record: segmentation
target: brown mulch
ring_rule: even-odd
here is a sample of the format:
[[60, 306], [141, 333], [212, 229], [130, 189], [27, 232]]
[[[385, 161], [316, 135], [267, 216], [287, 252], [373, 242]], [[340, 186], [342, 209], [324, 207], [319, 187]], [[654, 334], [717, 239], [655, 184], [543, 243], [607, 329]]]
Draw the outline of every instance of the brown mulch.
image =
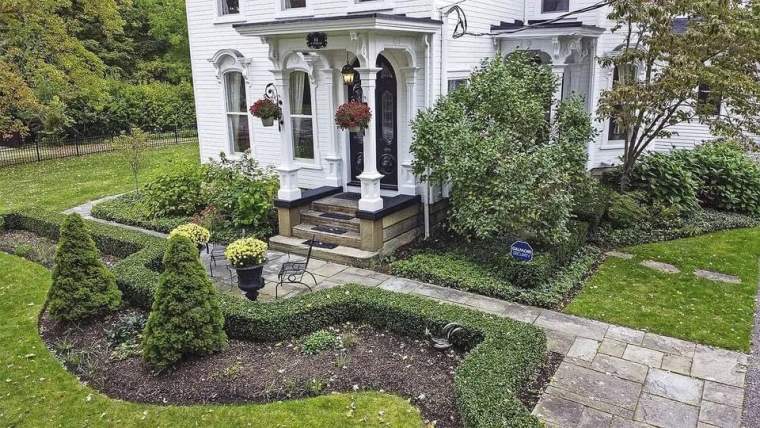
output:
[[[55, 241], [28, 231], [18, 230], [0, 230], [0, 251], [19, 256], [30, 260], [40, 264], [48, 268], [52, 268], [54, 261], [57, 243]], [[102, 254], [101, 259], [107, 267], [112, 268], [120, 259], [111, 255]]]

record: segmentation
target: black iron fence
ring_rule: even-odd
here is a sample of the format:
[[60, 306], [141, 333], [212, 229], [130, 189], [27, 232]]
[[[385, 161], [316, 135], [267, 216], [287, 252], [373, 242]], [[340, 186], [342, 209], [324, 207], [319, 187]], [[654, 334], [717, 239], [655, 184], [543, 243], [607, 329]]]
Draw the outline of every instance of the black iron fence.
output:
[[[111, 134], [107, 135], [63, 138], [58, 137], [42, 136], [20, 140], [0, 142], [0, 167], [46, 160], [113, 151], [124, 147], [124, 140], [118, 137], [123, 134]], [[150, 132], [145, 133], [145, 146], [155, 148], [178, 144], [197, 143], [198, 139], [197, 129], [193, 128], [164, 131]]]

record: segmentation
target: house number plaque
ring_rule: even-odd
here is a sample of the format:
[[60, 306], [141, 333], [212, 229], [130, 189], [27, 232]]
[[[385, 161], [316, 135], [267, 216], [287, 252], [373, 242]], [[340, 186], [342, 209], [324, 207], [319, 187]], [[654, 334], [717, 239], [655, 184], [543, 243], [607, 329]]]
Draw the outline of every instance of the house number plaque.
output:
[[315, 49], [319, 49], [323, 48], [327, 46], [327, 34], [323, 32], [313, 32], [307, 34], [306, 39], [306, 43], [309, 48]]

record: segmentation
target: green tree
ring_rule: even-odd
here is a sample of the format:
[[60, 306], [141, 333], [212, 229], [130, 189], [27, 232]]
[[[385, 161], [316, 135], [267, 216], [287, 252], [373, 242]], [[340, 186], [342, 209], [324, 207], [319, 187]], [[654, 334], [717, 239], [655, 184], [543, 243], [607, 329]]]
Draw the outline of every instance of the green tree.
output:
[[224, 328], [224, 319], [219, 303], [216, 291], [200, 262], [197, 247], [187, 238], [178, 234], [170, 238], [163, 261], [164, 271], [161, 276], [149, 317], [143, 335], [143, 356], [146, 362], [159, 371], [171, 366], [185, 356], [212, 353], [220, 350], [228, 343]]
[[[735, 0], [716, 1], [706, 0], [619, 0], [613, 3], [610, 18], [615, 24], [613, 32], [624, 35], [624, 42], [613, 55], [599, 59], [603, 67], [617, 67], [619, 77], [613, 88], [602, 93], [597, 114], [602, 119], [615, 120], [627, 135], [624, 150], [620, 189], [627, 190], [635, 163], [655, 139], [672, 137], [674, 126], [680, 123], [698, 121], [708, 124], [716, 135], [737, 137], [745, 132], [760, 133], [760, 74], [757, 63], [760, 56], [760, 3]], [[689, 19], [685, 31], [674, 31], [675, 24], [684, 18]], [[724, 108], [716, 110], [715, 105], [722, 101]]]
[[584, 110], [582, 101], [576, 99], [559, 106], [553, 123], [547, 122], [547, 112], [557, 83], [549, 67], [537, 65], [532, 55], [518, 51], [505, 59], [498, 57], [485, 62], [471, 77], [470, 83], [439, 99], [433, 109], [421, 112], [413, 122], [414, 138], [411, 149], [415, 153], [414, 170], [424, 180], [451, 183], [450, 224], [455, 231], [474, 238], [487, 238], [507, 234], [533, 234], [545, 243], [566, 242], [571, 236], [568, 226], [572, 211], [574, 187], [585, 176], [586, 146], [593, 133], [589, 115]]
[[47, 307], [52, 318], [60, 320], [71, 321], [83, 319], [114, 310], [121, 304], [121, 293], [117, 287], [115, 276], [103, 263], [94, 242], [89, 235], [84, 222], [78, 214], [71, 214], [64, 222], [61, 228], [52, 276], [53, 282], [48, 297]]
[[145, 152], [148, 147], [148, 136], [145, 132], [138, 128], [133, 128], [130, 133], [120, 136], [116, 142], [116, 145], [123, 150], [124, 158], [132, 173], [135, 187], [135, 192], [139, 193], [140, 189], [139, 184], [139, 174], [144, 163], [144, 156]]

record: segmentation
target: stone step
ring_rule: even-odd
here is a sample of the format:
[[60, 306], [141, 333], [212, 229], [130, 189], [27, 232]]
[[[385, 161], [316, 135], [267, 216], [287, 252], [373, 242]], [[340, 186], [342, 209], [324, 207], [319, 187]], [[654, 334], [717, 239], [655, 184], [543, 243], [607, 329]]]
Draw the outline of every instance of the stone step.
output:
[[[373, 259], [378, 256], [378, 252], [370, 252], [351, 247], [343, 246], [339, 246], [333, 249], [313, 247], [312, 252], [312, 258], [355, 266], [365, 267], [370, 265]], [[296, 254], [306, 256], [308, 252], [309, 246], [303, 243], [307, 240], [300, 238], [277, 235], [270, 238], [269, 243], [271, 250], [279, 251], [291, 254]]]
[[328, 213], [341, 213], [350, 215], [355, 217], [358, 209], [358, 199], [348, 199], [335, 196], [332, 196], [313, 201], [311, 205], [312, 210]]
[[337, 227], [341, 227], [351, 231], [359, 233], [360, 220], [352, 215], [344, 213], [333, 213], [311, 210], [303, 210], [301, 213], [301, 222], [309, 224], [329, 226]]
[[[293, 236], [307, 240], [313, 237], [320, 241], [349, 247], [360, 248], [360, 236], [358, 232], [345, 229], [334, 228], [334, 231], [330, 231], [326, 227], [307, 223], [301, 223], [293, 228]], [[314, 229], [319, 227], [319, 231]], [[339, 233], [341, 231], [344, 233]]]

